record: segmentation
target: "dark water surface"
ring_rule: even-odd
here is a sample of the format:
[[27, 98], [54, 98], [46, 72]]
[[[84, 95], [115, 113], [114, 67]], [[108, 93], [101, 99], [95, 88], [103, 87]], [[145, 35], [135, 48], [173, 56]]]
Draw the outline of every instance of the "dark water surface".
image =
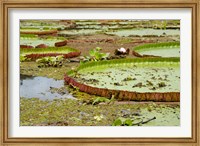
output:
[[[64, 80], [56, 80], [51, 78], [36, 76], [38, 77], [34, 76], [20, 75], [20, 97], [31, 98], [38, 98], [44, 100], [48, 99], [49, 100], [61, 98], [74, 98], [71, 94], [70, 95], [66, 89], [66, 91], [56, 92], [54, 92], [58, 89], [64, 87]], [[52, 90], [52, 89], [56, 89], [56, 90]]]

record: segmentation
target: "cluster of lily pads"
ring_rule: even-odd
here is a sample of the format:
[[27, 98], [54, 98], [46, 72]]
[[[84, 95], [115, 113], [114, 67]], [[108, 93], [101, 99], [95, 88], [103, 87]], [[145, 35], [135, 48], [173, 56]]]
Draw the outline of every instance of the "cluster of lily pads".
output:
[[[108, 95], [106, 89], [111, 91], [115, 90], [121, 94], [125, 94], [125, 92], [121, 93], [119, 91], [126, 91], [133, 92], [133, 96], [135, 96], [135, 92], [140, 93], [144, 93], [145, 99], [147, 99], [150, 93], [158, 93], [160, 94], [155, 96], [163, 97], [163, 101], [179, 101], [180, 83], [180, 74], [179, 63], [180, 59], [179, 56], [171, 57], [169, 52], [169, 57], [163, 57], [159, 56], [155, 57], [148, 56], [145, 58], [121, 59], [107, 60], [98, 58], [100, 55], [98, 54], [100, 49], [96, 48], [95, 50], [91, 50], [91, 58], [88, 59], [89, 62], [82, 64], [74, 71], [74, 70], [67, 73], [70, 76], [75, 80], [80, 83], [81, 91], [89, 93], [93, 93], [88, 90], [89, 86], [94, 90], [101, 90], [97, 95]], [[166, 43], [146, 44], [134, 48], [134, 51], [149, 50], [153, 49], [157, 52], [163, 49], [169, 50], [174, 47], [176, 51], [180, 49], [180, 42], [168, 42]], [[167, 100], [168, 96], [173, 96], [173, 99], [168, 99]], [[77, 85], [79, 89], [78, 83], [74, 83], [75, 87]], [[71, 84], [69, 79], [66, 83]], [[131, 100], [138, 98], [139, 97], [135, 97]], [[85, 89], [81, 86], [85, 85]], [[96, 57], [96, 55], [98, 59], [93, 59]], [[143, 84], [144, 81], [147, 84]], [[170, 91], [170, 95], [166, 95], [169, 93]], [[162, 101], [160, 98], [158, 101]], [[130, 93], [126, 93], [127, 95]], [[154, 99], [155, 101], [158, 99]]]
[[[88, 106], [83, 109], [85, 103], [70, 101], [53, 101], [51, 106], [49, 103], [42, 103], [41, 107], [45, 104], [50, 109], [40, 108], [43, 109], [31, 114], [38, 118], [38, 123], [45, 122], [49, 117], [48, 125], [52, 125], [55, 120], [57, 125], [62, 124], [65, 126], [83, 121], [89, 120], [88, 113], [92, 113], [95, 108], [98, 113], [92, 114], [92, 117], [95, 122], [99, 122], [108, 119], [111, 121], [108, 125], [117, 126], [127, 126], [142, 125], [158, 118], [155, 116], [151, 116], [146, 119], [144, 117], [137, 113], [126, 114], [126, 110], [120, 109], [121, 115], [117, 113], [113, 114], [115, 112], [114, 109], [110, 115], [114, 117], [110, 119], [107, 117], [107, 111], [103, 114], [98, 110], [101, 105], [114, 104], [119, 96], [125, 96], [132, 93], [140, 93], [149, 92], [146, 95], [150, 93], [162, 92], [161, 94], [165, 92], [179, 92], [180, 72], [179, 66], [180, 56], [180, 42], [168, 42], [166, 43], [147, 44], [134, 47], [133, 50], [142, 58], [109, 60], [109, 53], [101, 53], [102, 48], [97, 47], [89, 51], [89, 55], [87, 56], [80, 57], [81, 61], [79, 67], [74, 69], [67, 73], [72, 78], [86, 87], [97, 87], [92, 89], [102, 88], [102, 91], [110, 92], [113, 95], [98, 97], [100, 96], [94, 94], [95, 98], [91, 100]], [[56, 36], [59, 40], [64, 40], [62, 36], [76, 34], [88, 34], [92, 29], [94, 33], [103, 33], [111, 35], [118, 34], [119, 36], [133, 28], [133, 22], [109, 22], [110, 27], [107, 22], [88, 22], [89, 28], [84, 20], [83, 22], [74, 20], [70, 25], [65, 28], [62, 26], [57, 27], [51, 26], [48, 23], [40, 29], [40, 23], [36, 29], [31, 26], [21, 26], [22, 32], [30, 31], [44, 31], [57, 30], [58, 37]], [[33, 60], [37, 62], [39, 67], [61, 67], [65, 59], [64, 55], [71, 53], [77, 53], [79, 50], [67, 47], [49, 47], [45, 48], [38, 48], [20, 49], [20, 62]], [[28, 34], [23, 32], [20, 37], [23, 43], [28, 43], [34, 40], [36, 44], [40, 35], [32, 33]], [[158, 27], [153, 24], [149, 27], [159, 28], [158, 32], [163, 35], [167, 27], [169, 27], [166, 21], [163, 21]], [[41, 41], [47, 41], [58, 41], [52, 36], [40, 36]], [[22, 112], [26, 113], [28, 111], [26, 103], [32, 104], [32, 101], [30, 101], [23, 99], [25, 101], [22, 105]], [[27, 123], [22, 123], [22, 125], [28, 125], [32, 122], [29, 116], [23, 116], [26, 114], [22, 114], [22, 118], [24, 118]], [[79, 86], [70, 84], [78, 93], [80, 90]], [[148, 25], [147, 23], [143, 24], [139, 20], [134, 27], [144, 25]], [[115, 27], [119, 25], [123, 27], [122, 33]], [[92, 110], [87, 113], [84, 109], [88, 109], [89, 106]], [[156, 98], [160, 98], [160, 94], [155, 94]], [[36, 101], [38, 107], [42, 101]], [[128, 42], [132, 41], [132, 39], [128, 40], [122, 40]], [[127, 94], [123, 94], [126, 92], [119, 92], [121, 91], [128, 91]], [[118, 100], [127, 100], [127, 97]], [[69, 116], [69, 117], [60, 116], [61, 114]], [[115, 95], [113, 90], [117, 90]], [[57, 108], [60, 110], [52, 110]], [[73, 114], [81, 114], [76, 116]], [[98, 23], [98, 28], [95, 26]], [[123, 108], [128, 110], [128, 107]], [[102, 30], [102, 32], [96, 30]], [[151, 31], [155, 31], [153, 28]], [[172, 54], [176, 54], [173, 57]], [[72, 106], [78, 109], [72, 108]]]

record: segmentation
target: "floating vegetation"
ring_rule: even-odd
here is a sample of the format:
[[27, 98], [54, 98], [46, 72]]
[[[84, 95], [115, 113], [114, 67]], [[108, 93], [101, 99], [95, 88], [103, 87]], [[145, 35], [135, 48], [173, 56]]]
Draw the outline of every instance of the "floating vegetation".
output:
[[[180, 20], [54, 20], [20, 20], [20, 75], [20, 93], [20, 126], [180, 126], [180, 59]], [[66, 74], [63, 82], [63, 75], [67, 72]], [[82, 53], [82, 56], [78, 56]]]
[[133, 55], [139, 57], [160, 57], [158, 56], [163, 57], [179, 57], [180, 55], [180, 43], [178, 42], [168, 42], [164, 43], [158, 43], [146, 44], [134, 47], [133, 50]]
[[109, 103], [111, 100], [107, 98], [103, 97], [98, 97], [95, 99], [94, 100], [92, 104], [93, 105], [103, 102]]
[[117, 82], [113, 84], [116, 86], [123, 86], [123, 85]]
[[[22, 47], [21, 46], [32, 46], [32, 48], [33, 48], [41, 44], [45, 44], [45, 45], [53, 47], [53, 46], [58, 47], [64, 46], [68, 43], [65, 42], [67, 42], [64, 38], [58, 37], [50, 37], [52, 36], [44, 37], [31, 37], [27, 36], [29, 37], [20, 37], [20, 44], [20, 48], [24, 48]], [[61, 42], [63, 42], [62, 44], [61, 46]], [[30, 35], [29, 33], [28, 35]]]
[[153, 86], [154, 85], [151, 81], [147, 80], [146, 83], [147, 81], [147, 86]]
[[36, 60], [37, 64], [38, 62], [38, 67], [61, 67], [63, 65], [63, 61], [64, 57], [61, 55], [62, 56], [50, 57], [44, 57]]
[[[79, 90], [87, 93], [96, 95], [100, 96], [109, 97], [116, 96], [116, 98], [124, 100], [137, 100], [141, 101], [145, 100], [162, 101], [179, 101], [180, 95], [179, 81], [176, 76], [180, 75], [179, 62], [180, 58], [136, 58], [132, 59], [126, 59], [105, 61], [95, 62], [90, 62], [83, 64], [78, 68], [74, 71], [70, 71], [65, 77], [65, 82], [70, 85], [76, 86]], [[166, 77], [167, 74], [168, 78], [167, 84], [173, 87], [172, 89], [163, 82], [160, 82], [159, 77], [162, 76]], [[95, 79], [99, 81], [96, 83], [83, 82], [82, 83], [83, 79]], [[169, 68], [173, 68], [173, 75], [166, 72]], [[79, 77], [74, 79], [69, 76], [75, 76], [78, 72]], [[141, 76], [137, 76], [137, 79], [129, 77], [133, 75], [135, 76], [138, 74]], [[155, 71], [154, 77], [152, 81], [152, 71]], [[134, 68], [136, 64], [137, 64], [137, 68]], [[159, 87], [153, 86], [157, 84]], [[131, 71], [134, 74], [130, 74]], [[127, 81], [122, 84], [123, 81]], [[115, 80], [113, 84], [113, 79]], [[126, 70], [126, 72], [123, 71]], [[81, 78], [81, 80], [78, 79]]]
[[20, 39], [27, 39], [34, 38], [38, 38], [38, 35], [34, 34], [20, 34]]
[[131, 87], [133, 87], [133, 88], [137, 87], [142, 88], [140, 87], [144, 87], [146, 86], [141, 83], [141, 82], [139, 83], [138, 83]]
[[133, 125], [133, 121], [129, 118], [125, 118], [121, 117], [117, 119], [113, 122], [112, 126], [132, 126]]
[[[179, 65], [180, 58], [176, 57], [172, 57], [168, 58], [137, 58], [121, 59], [108, 60], [96, 62], [88, 62], [84, 64], [81, 64], [77, 71], [81, 70], [88, 69], [95, 67], [95, 68], [98, 67], [98, 68], [106, 66], [106, 67], [110, 67], [123, 65], [125, 66], [129, 65], [134, 67], [136, 65], [144, 66], [142, 65], [148, 66], [152, 65], [152, 64], [156, 66], [160, 66], [161, 67], [163, 62], [168, 66], [169, 64], [169, 66], [173, 64]], [[68, 72], [68, 74], [74, 73], [73, 72], [73, 71]]]
[[64, 58], [69, 58], [76, 57], [80, 55], [80, 52], [77, 52], [79, 51], [73, 48], [67, 47], [49, 47], [47, 48], [39, 48], [27, 49], [21, 48], [20, 51], [20, 55], [24, 56], [28, 58], [31, 58], [31, 60], [36, 60], [36, 59], [49, 56], [54, 56], [52, 57], [63, 55]]
[[40, 35], [50, 35], [58, 33], [57, 32], [57, 30], [22, 30], [21, 29], [20, 34], [27, 34]]
[[109, 55], [109, 53], [101, 53], [100, 50], [103, 50], [99, 47], [94, 48], [96, 49], [92, 49], [89, 51], [89, 55], [91, 56], [83, 56], [82, 59], [82, 64], [84, 62], [93, 61], [97, 61], [104, 60], [108, 59]]
[[129, 81], [136, 80], [136, 78], [128, 77], [125, 78], [121, 81]]
[[164, 30], [160, 29], [156, 29], [148, 28], [150, 29], [138, 28], [131, 28], [133, 29], [128, 28], [126, 29], [119, 29], [115, 31], [107, 31], [106, 34], [111, 35], [116, 35], [122, 37], [124, 36], [125, 37], [132, 35], [134, 35], [138, 37], [159, 37], [165, 35], [163, 34], [168, 35], [178, 35], [180, 34], [180, 30], [178, 29], [170, 29]]
[[22, 55], [20, 55], [20, 62], [29, 61], [30, 61], [30, 59]]
[[167, 85], [163, 82], [161, 82], [157, 84], [159, 85], [157, 86], [161, 87], [165, 87]]
[[134, 125], [141, 126], [143, 124], [145, 124], [151, 121], [156, 119], [155, 115], [153, 118], [148, 119], [144, 121], [144, 119], [140, 118], [135, 119], [133, 118], [128, 118], [120, 117], [115, 120], [112, 125], [113, 126], [136, 126]]
[[[120, 126], [117, 121], [115, 125], [114, 123], [117, 119], [121, 117], [127, 119], [131, 119], [132, 123], [132, 126], [148, 126], [178, 126], [180, 123], [179, 115], [180, 113], [180, 107], [181, 106], [177, 105], [157, 104], [151, 103], [142, 104], [137, 102], [137, 103], [128, 102], [127, 104], [100, 104], [95, 105], [89, 104], [85, 104], [80, 100], [64, 99], [44, 100], [40, 100], [37, 98], [28, 98], [20, 97], [20, 126], [112, 126], [113, 125]], [[120, 113], [126, 110], [126, 117]], [[142, 124], [141, 121], [145, 122], [152, 119], [151, 121]], [[151, 108], [151, 111], [146, 110]], [[156, 119], [153, 119], [154, 116]]]

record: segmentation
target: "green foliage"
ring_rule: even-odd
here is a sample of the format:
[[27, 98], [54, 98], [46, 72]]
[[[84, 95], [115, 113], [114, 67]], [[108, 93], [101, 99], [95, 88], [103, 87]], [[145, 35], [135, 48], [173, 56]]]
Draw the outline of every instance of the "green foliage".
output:
[[[81, 70], [82, 69], [98, 66], [103, 66], [107, 65], [108, 67], [111, 66], [116, 65], [120, 65], [120, 64], [122, 65], [132, 63], [144, 63], [149, 62], [147, 63], [154, 62], [174, 62], [172, 63], [178, 62], [176, 63], [180, 62], [180, 58], [178, 57], [171, 57], [167, 58], [167, 57], [165, 58], [136, 58], [122, 59], [118, 59], [108, 60], [98, 61], [88, 62], [80, 65], [77, 69], [77, 71]], [[72, 73], [71, 71], [70, 73]]]
[[[178, 118], [174, 118], [175, 113], [179, 117], [180, 113], [180, 104], [174, 105], [156, 104], [152, 105], [151, 103], [143, 104], [138, 103], [132, 104], [115, 104], [107, 106], [104, 105], [94, 106], [90, 104], [79, 104], [82, 102], [79, 100], [74, 100], [65, 98], [61, 99], [51, 100], [41, 100], [38, 98], [28, 98], [20, 97], [20, 126], [58, 126], [60, 122], [64, 123], [68, 123], [68, 126], [105, 126], [112, 125], [116, 118], [122, 117], [120, 111], [126, 109], [131, 109], [130, 113], [133, 113], [140, 108], [142, 116], [134, 116], [133, 126], [138, 126], [138, 123], [141, 123], [141, 120], [145, 121], [152, 118], [152, 112], [147, 111], [147, 107], [151, 106], [151, 108], [153, 111], [153, 115], [160, 118], [149, 124], [148, 123], [144, 126], [157, 126], [161, 125], [166, 126], [180, 126], [180, 119]], [[128, 119], [126, 123], [128, 126]], [[122, 125], [116, 123], [116, 125]], [[131, 118], [130, 116], [126, 118]]]
[[[93, 67], [106, 66], [110, 67], [108, 66], [119, 65], [123, 65], [127, 64], [127, 65], [131, 63], [144, 63], [144, 65], [147, 61], [149, 63], [153, 62], [157, 63], [155, 62], [164, 62], [162, 63], [166, 62], [173, 63], [178, 63], [180, 62], [180, 58], [178, 57], [167, 57], [163, 58], [135, 58], [121, 59], [105, 60], [101, 61], [97, 61], [82, 63], [80, 65], [76, 70], [76, 72], [80, 70], [89, 68]], [[75, 73], [72, 69], [71, 71], [67, 72], [68, 75], [73, 75]], [[135, 80], [135, 78], [132, 79]]]
[[148, 49], [151, 48], [159, 48], [174, 47], [180, 47], [180, 42], [166, 42], [162, 43], [154, 43], [141, 45], [134, 47], [134, 49], [135, 51]]
[[126, 118], [121, 117], [117, 118], [113, 123], [112, 126], [132, 126], [133, 125], [133, 121], [129, 118]]
[[123, 81], [129, 81], [136, 80], [136, 78], [133, 78], [129, 76], [129, 77], [123, 79]]
[[96, 49], [92, 49], [89, 51], [89, 55], [91, 56], [84, 56], [83, 58], [83, 62], [92, 61], [96, 61], [105, 60], [109, 57], [109, 53], [103, 53], [99, 52], [101, 51], [101, 48], [99, 47], [94, 48]]
[[103, 97], [98, 97], [95, 99], [94, 100], [92, 104], [93, 105], [103, 102], [110, 102], [110, 99]]
[[22, 55], [20, 55], [20, 62], [29, 61], [30, 59]]
[[159, 85], [157, 86], [161, 87], [165, 87], [166, 86], [165, 82], [161, 82], [157, 84]]
[[161, 25], [162, 29], [166, 30], [167, 25], [167, 21], [165, 19], [162, 23], [162, 27]]
[[47, 27], [43, 27], [43, 30], [49, 30], [53, 28]]
[[53, 28], [49, 26], [50, 27], [41, 27], [43, 26], [37, 27], [29, 27], [25, 26], [27, 27], [20, 27], [20, 31], [28, 31], [33, 30], [38, 31], [45, 30], [43, 31], [50, 30], [56, 30], [56, 28]]
[[41, 53], [39, 54], [48, 53], [67, 53], [71, 52], [75, 52], [79, 51], [73, 48], [67, 47], [49, 47], [47, 48], [32, 48], [28, 49], [20, 48], [20, 54], [35, 54], [33, 53], [37, 54]]
[[20, 38], [37, 38], [38, 36], [39, 35], [31, 34], [20, 34]]
[[103, 97], [98, 97], [94, 99], [92, 105], [98, 104], [102, 102], [109, 103], [109, 104], [114, 101], [115, 101], [114, 95], [113, 94], [111, 99], [110, 99]]
[[49, 66], [56, 67], [61, 67], [63, 63], [63, 57], [61, 54], [60, 56], [52, 57], [44, 57], [36, 60], [37, 63], [39, 64], [38, 67], [51, 67]]

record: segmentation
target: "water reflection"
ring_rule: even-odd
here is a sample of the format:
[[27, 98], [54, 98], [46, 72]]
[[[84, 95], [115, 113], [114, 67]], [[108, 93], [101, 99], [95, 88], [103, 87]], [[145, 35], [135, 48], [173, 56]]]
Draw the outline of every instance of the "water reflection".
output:
[[52, 92], [52, 88], [53, 89], [64, 87], [64, 81], [62, 80], [56, 80], [51, 78], [43, 77], [39, 77], [23, 75], [20, 75], [20, 97], [31, 98], [35, 97], [43, 100], [47, 99], [51, 100], [57, 98], [75, 98], [70, 94], [69, 94], [67, 90], [65, 91], [61, 94], [58, 92]]

